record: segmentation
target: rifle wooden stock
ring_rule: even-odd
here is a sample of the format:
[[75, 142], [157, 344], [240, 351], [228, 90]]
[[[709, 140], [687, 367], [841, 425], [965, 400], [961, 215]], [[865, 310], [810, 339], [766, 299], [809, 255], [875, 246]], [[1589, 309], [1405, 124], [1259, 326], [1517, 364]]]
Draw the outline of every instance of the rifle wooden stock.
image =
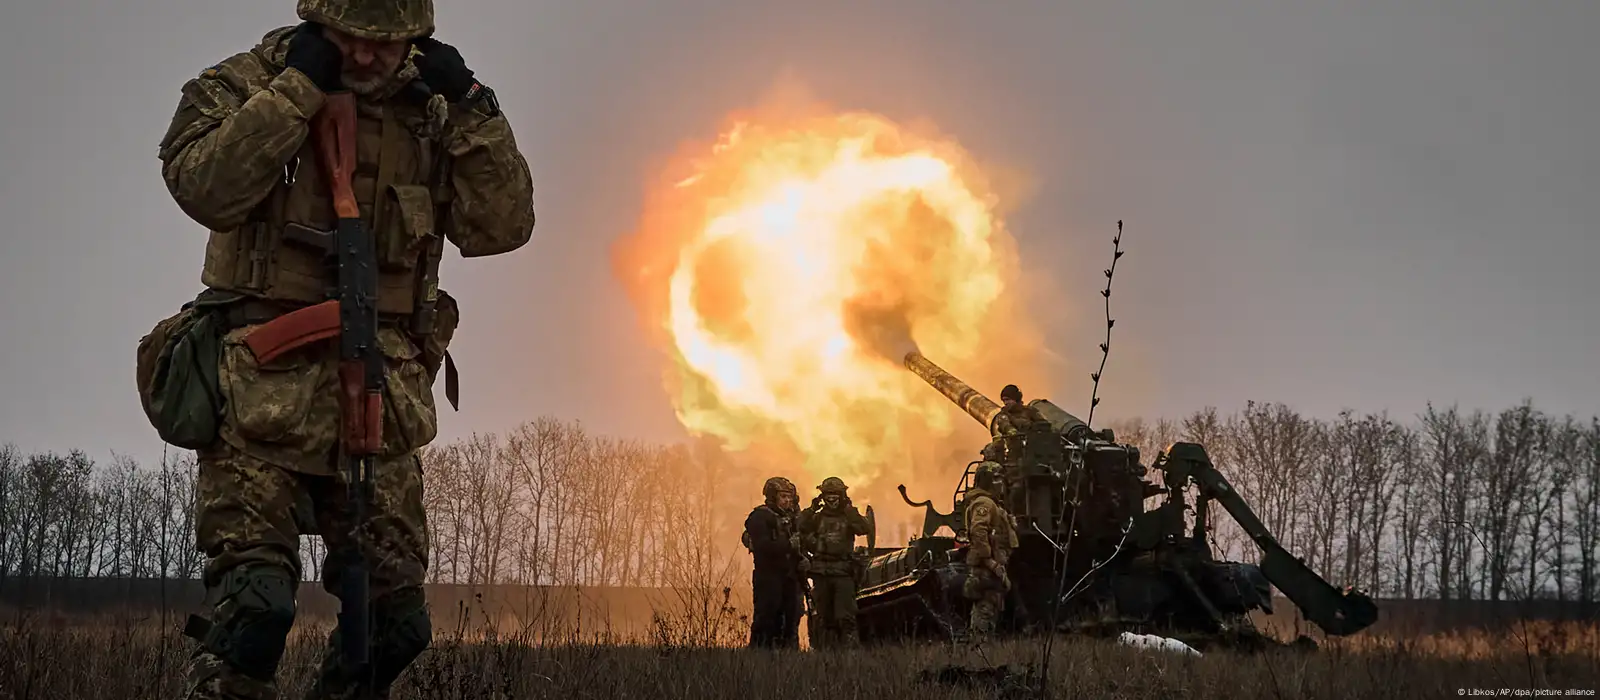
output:
[[339, 219], [360, 219], [360, 213], [351, 182], [355, 164], [355, 103], [353, 93], [344, 92], [327, 95], [323, 106], [312, 118], [311, 122], [319, 159], [331, 191], [335, 213]]
[[345, 452], [353, 456], [367, 456], [379, 454], [382, 442], [381, 423], [382, 411], [381, 390], [367, 388], [363, 380], [366, 370], [364, 361], [340, 361], [339, 367], [341, 412], [343, 417], [343, 428], [342, 432]]

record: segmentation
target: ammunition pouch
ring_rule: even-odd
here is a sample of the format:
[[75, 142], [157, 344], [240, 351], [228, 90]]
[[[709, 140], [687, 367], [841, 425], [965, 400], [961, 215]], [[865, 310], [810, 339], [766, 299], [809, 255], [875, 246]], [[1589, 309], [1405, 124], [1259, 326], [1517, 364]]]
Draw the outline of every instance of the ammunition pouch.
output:
[[284, 652], [287, 638], [296, 614], [296, 582], [290, 572], [273, 565], [247, 564], [230, 570], [207, 594], [213, 605], [213, 617], [210, 621], [191, 615], [184, 634], [200, 641], [201, 646], [241, 673], [260, 680], [271, 682]]
[[179, 448], [198, 450], [213, 444], [218, 436], [222, 407], [218, 368], [226, 319], [222, 318], [220, 309], [239, 297], [208, 291], [181, 307], [179, 312], [160, 321], [138, 343], [136, 362], [136, 383], [144, 412], [162, 440]]

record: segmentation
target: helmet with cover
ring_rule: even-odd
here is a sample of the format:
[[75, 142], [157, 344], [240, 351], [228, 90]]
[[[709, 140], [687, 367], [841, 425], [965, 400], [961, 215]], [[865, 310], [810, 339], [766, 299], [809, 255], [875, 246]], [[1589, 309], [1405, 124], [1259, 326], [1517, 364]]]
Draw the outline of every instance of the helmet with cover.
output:
[[767, 480], [763, 487], [763, 496], [769, 502], [775, 502], [780, 494], [787, 494], [797, 497], [797, 489], [791, 481], [781, 476], [775, 476]]
[[832, 494], [843, 495], [847, 493], [847, 485], [838, 477], [827, 477], [817, 488], [823, 495]]
[[297, 14], [301, 19], [323, 25], [355, 37], [376, 41], [403, 41], [432, 35], [435, 29], [433, 0], [297, 0]]

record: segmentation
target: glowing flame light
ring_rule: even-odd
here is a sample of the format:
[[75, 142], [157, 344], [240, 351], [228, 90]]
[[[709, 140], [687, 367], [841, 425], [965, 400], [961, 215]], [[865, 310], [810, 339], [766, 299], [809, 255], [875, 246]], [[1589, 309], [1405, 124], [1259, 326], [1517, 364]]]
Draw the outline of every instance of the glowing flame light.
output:
[[650, 194], [639, 232], [623, 243], [621, 268], [646, 317], [662, 335], [671, 362], [667, 382], [679, 419], [692, 433], [716, 435], [733, 447], [776, 440], [791, 447], [813, 473], [866, 482], [907, 454], [907, 419], [945, 432], [960, 417], [944, 399], [898, 364], [904, 352], [914, 347], [942, 363], [958, 364], [982, 351], [987, 318], [1007, 290], [1009, 240], [980, 173], [957, 144], [920, 135], [873, 114], [848, 113], [737, 121], [713, 146], [678, 164], [683, 168]]

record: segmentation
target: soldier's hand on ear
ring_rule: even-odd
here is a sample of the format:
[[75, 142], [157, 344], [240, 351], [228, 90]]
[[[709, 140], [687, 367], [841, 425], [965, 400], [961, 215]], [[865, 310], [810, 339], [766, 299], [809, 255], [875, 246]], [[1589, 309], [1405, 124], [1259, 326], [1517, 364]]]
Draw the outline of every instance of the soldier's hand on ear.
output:
[[413, 58], [421, 78], [433, 91], [452, 103], [459, 102], [479, 85], [472, 70], [467, 67], [457, 48], [429, 37], [414, 39], [414, 45], [423, 53]]
[[291, 37], [285, 57], [286, 68], [292, 68], [307, 76], [324, 93], [338, 92], [344, 88], [341, 78], [343, 63], [343, 56], [339, 48], [323, 35], [321, 26], [311, 22], [304, 22], [298, 26]]

